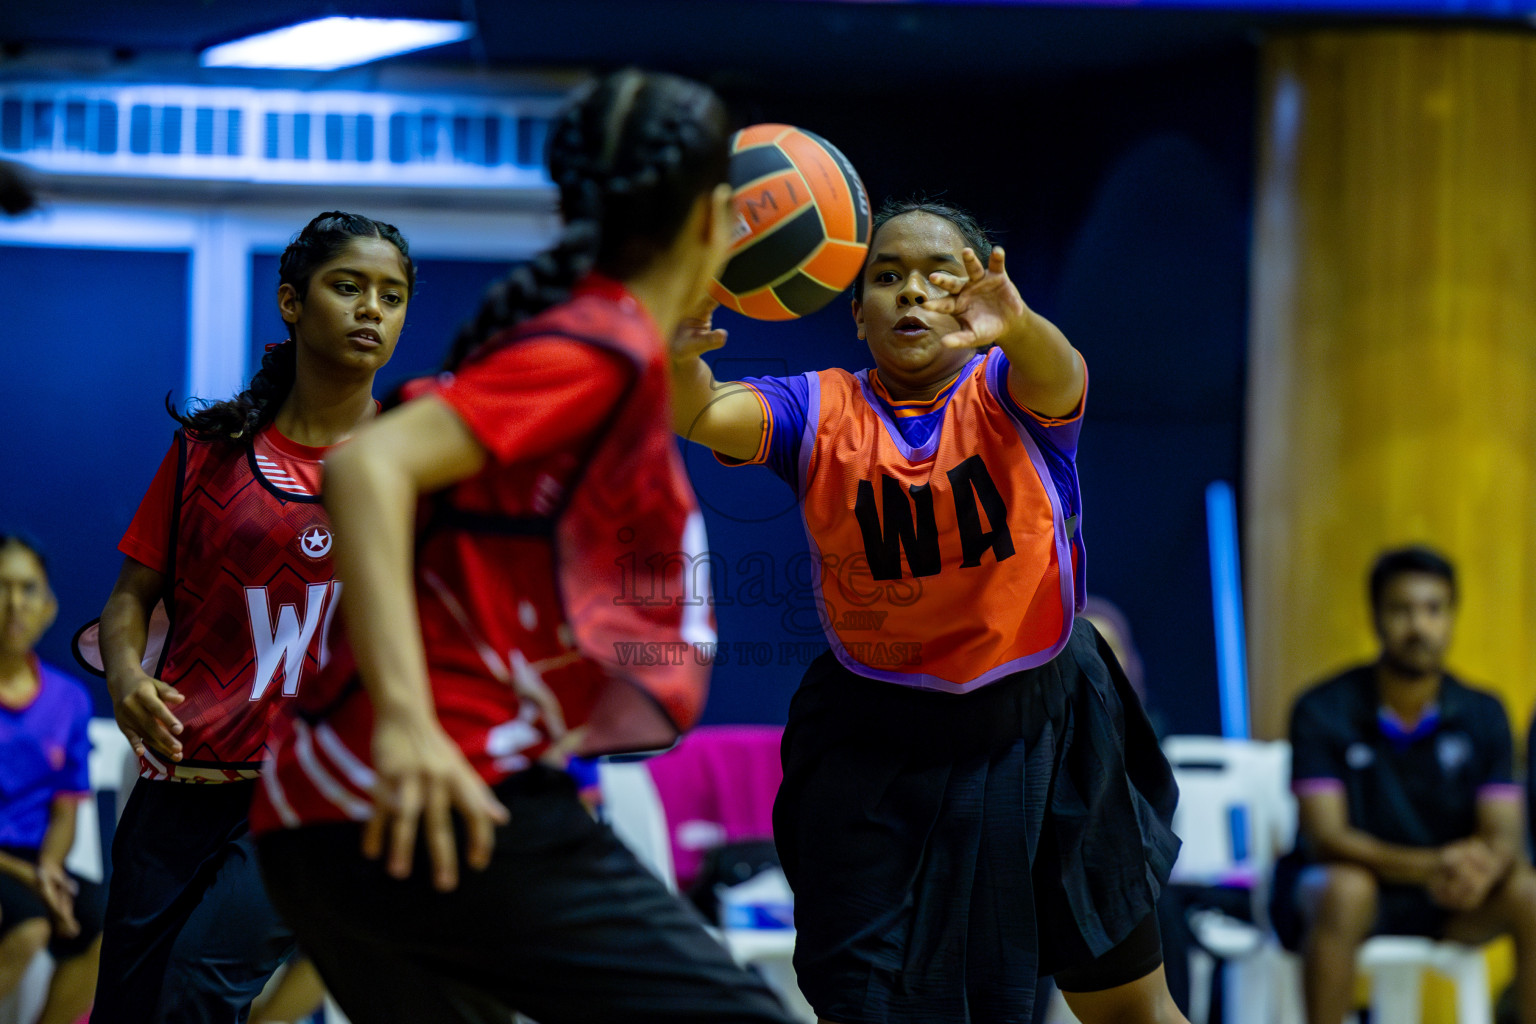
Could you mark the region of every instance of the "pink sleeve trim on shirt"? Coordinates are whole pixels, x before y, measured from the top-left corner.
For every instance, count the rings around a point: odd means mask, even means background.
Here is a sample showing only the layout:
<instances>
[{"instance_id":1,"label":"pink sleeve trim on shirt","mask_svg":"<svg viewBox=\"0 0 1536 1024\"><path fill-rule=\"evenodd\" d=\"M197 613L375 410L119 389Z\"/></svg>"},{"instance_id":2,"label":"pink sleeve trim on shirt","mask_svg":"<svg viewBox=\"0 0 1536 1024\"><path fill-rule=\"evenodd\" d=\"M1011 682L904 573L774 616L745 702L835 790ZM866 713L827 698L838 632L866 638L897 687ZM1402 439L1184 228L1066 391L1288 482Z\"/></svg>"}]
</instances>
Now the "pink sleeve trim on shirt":
<instances>
[{"instance_id":1,"label":"pink sleeve trim on shirt","mask_svg":"<svg viewBox=\"0 0 1536 1024\"><path fill-rule=\"evenodd\" d=\"M1328 793L1339 793L1344 791L1344 783L1340 779L1329 777L1318 777L1293 781L1291 789L1296 796L1307 796Z\"/></svg>"},{"instance_id":2,"label":"pink sleeve trim on shirt","mask_svg":"<svg viewBox=\"0 0 1536 1024\"><path fill-rule=\"evenodd\" d=\"M1523 787L1514 783L1490 783L1478 788L1476 795L1479 800L1485 799L1499 801L1520 801L1524 795Z\"/></svg>"},{"instance_id":3,"label":"pink sleeve trim on shirt","mask_svg":"<svg viewBox=\"0 0 1536 1024\"><path fill-rule=\"evenodd\" d=\"M740 381L740 386L750 390L757 398L763 414L764 427L761 435L759 447L754 456L748 460L739 460L721 453L717 451L713 453L717 461L723 465L731 467L765 464L768 457L774 424L772 409L762 392L754 385Z\"/></svg>"}]
</instances>

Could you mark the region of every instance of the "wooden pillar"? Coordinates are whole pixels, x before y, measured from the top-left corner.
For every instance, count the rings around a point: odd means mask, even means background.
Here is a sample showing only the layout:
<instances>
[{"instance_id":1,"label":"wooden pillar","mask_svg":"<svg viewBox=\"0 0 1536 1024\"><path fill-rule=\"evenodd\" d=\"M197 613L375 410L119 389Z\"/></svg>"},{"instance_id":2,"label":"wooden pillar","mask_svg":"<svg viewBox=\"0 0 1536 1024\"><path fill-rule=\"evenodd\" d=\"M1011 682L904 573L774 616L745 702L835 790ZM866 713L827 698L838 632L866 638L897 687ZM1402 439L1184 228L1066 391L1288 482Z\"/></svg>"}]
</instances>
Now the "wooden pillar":
<instances>
[{"instance_id":1,"label":"wooden pillar","mask_svg":"<svg viewBox=\"0 0 1536 1024\"><path fill-rule=\"evenodd\" d=\"M1264 46L1254 244L1245 534L1249 651L1256 734L1283 736L1293 698L1308 682L1374 652L1364 581L1373 556L1388 546L1421 541L1446 551L1460 571L1462 600L1451 657L1452 668L1502 694L1519 738L1528 724L1536 682L1536 509L1532 468L1536 445L1536 41L1521 31L1376 29L1278 34Z\"/></svg>"}]
</instances>

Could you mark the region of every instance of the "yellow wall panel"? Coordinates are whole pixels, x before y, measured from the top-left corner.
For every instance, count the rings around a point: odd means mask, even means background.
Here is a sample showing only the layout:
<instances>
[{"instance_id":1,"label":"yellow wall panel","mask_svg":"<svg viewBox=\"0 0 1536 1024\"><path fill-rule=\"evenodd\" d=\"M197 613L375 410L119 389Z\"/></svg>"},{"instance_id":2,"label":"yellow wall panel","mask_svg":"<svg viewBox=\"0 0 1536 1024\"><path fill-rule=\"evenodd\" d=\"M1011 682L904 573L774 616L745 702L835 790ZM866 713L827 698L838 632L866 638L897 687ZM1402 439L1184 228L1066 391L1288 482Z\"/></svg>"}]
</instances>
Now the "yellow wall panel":
<instances>
[{"instance_id":1,"label":"yellow wall panel","mask_svg":"<svg viewBox=\"0 0 1536 1024\"><path fill-rule=\"evenodd\" d=\"M1536 58L1536 39L1488 30L1369 29L1281 34L1267 41L1263 58L1251 326L1246 534L1248 628L1254 724L1261 736L1283 736L1291 703L1301 687L1375 650L1365 599L1365 574L1373 557L1386 546L1422 541L1446 551L1461 572L1462 606L1451 656L1453 669L1500 692L1522 737L1536 693L1536 517L1531 462L1536 453Z\"/></svg>"}]
</instances>

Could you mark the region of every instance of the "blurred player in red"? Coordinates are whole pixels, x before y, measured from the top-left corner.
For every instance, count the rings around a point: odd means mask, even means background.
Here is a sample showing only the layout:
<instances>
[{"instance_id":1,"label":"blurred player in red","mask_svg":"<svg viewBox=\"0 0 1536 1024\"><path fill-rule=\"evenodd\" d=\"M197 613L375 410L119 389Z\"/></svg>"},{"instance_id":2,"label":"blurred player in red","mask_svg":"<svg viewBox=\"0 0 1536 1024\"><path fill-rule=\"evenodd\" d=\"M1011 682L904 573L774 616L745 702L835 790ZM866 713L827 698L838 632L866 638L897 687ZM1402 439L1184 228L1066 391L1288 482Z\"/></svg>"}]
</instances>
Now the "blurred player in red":
<instances>
[{"instance_id":1,"label":"blurred player in red","mask_svg":"<svg viewBox=\"0 0 1536 1024\"><path fill-rule=\"evenodd\" d=\"M583 809L565 757L663 747L697 719L704 695L713 629L707 594L688 593L686 568L705 546L701 519L671 434L666 341L722 262L730 240L726 113L710 90L680 78L626 71L590 86L552 126L547 157L566 223L560 244L498 286L453 349L453 376L383 417L327 462L327 505L335 520L346 632L270 761L252 816L270 892L354 1024L401 1021L506 1021L514 1010L542 1022L786 1022L768 989L732 961L691 912Z\"/></svg>"},{"instance_id":2,"label":"blurred player in red","mask_svg":"<svg viewBox=\"0 0 1536 1024\"><path fill-rule=\"evenodd\" d=\"M796 979L820 1017L843 1024L997 1024L1030 1020L1037 974L1051 974L1084 1024L1151 1024L1184 1020L1167 992L1154 906L1179 846L1169 827L1177 791L1146 717L1106 643L1078 613L1085 600L1081 508L1075 458L1087 388L1086 364L1058 329L1025 304L1005 271L1004 257L970 214L941 202L890 202L875 218L867 261L854 287L853 318L875 366L854 375L838 369L721 385L698 355L726 341L705 315L677 336L673 370L677 431L736 464L765 463L794 488L820 573L815 582L830 651L811 664L792 703L783 744L784 779L775 808L775 841L796 897Z\"/></svg>"},{"instance_id":3,"label":"blurred player in red","mask_svg":"<svg viewBox=\"0 0 1536 1024\"><path fill-rule=\"evenodd\" d=\"M237 1021L293 946L292 936L264 895L247 819L272 720L316 671L341 588L331 564L332 528L320 501L321 458L377 412L373 380L395 350L415 278L407 244L394 227L355 214L330 212L312 220L282 254L277 302L289 339L269 350L249 387L236 398L176 417L182 426L120 544L125 563L100 620L100 648L117 721L139 755L141 772L116 833L104 943L94 1019L99 1024ZM171 624L158 658L144 665L151 612L163 600Z\"/></svg>"}]
</instances>

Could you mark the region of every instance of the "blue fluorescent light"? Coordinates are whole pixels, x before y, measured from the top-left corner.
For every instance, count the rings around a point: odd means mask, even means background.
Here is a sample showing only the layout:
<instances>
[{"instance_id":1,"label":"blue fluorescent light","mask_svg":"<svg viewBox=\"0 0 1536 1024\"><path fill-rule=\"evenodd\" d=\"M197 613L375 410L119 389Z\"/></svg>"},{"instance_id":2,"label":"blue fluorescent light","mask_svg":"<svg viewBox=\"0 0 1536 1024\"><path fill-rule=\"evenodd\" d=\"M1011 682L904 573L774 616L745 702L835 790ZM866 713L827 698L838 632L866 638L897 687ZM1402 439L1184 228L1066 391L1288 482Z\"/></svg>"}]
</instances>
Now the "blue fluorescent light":
<instances>
[{"instance_id":1,"label":"blue fluorescent light","mask_svg":"<svg viewBox=\"0 0 1536 1024\"><path fill-rule=\"evenodd\" d=\"M246 67L327 70L342 68L467 39L474 34L474 26L469 22L333 16L312 20L210 47L201 54L200 63L206 67Z\"/></svg>"},{"instance_id":2,"label":"blue fluorescent light","mask_svg":"<svg viewBox=\"0 0 1536 1024\"><path fill-rule=\"evenodd\" d=\"M1216 480L1207 486L1206 499L1217 653L1218 683L1223 737L1237 739L1250 739L1249 700L1245 637L1238 544L1238 526L1234 492L1230 484Z\"/></svg>"}]
</instances>

